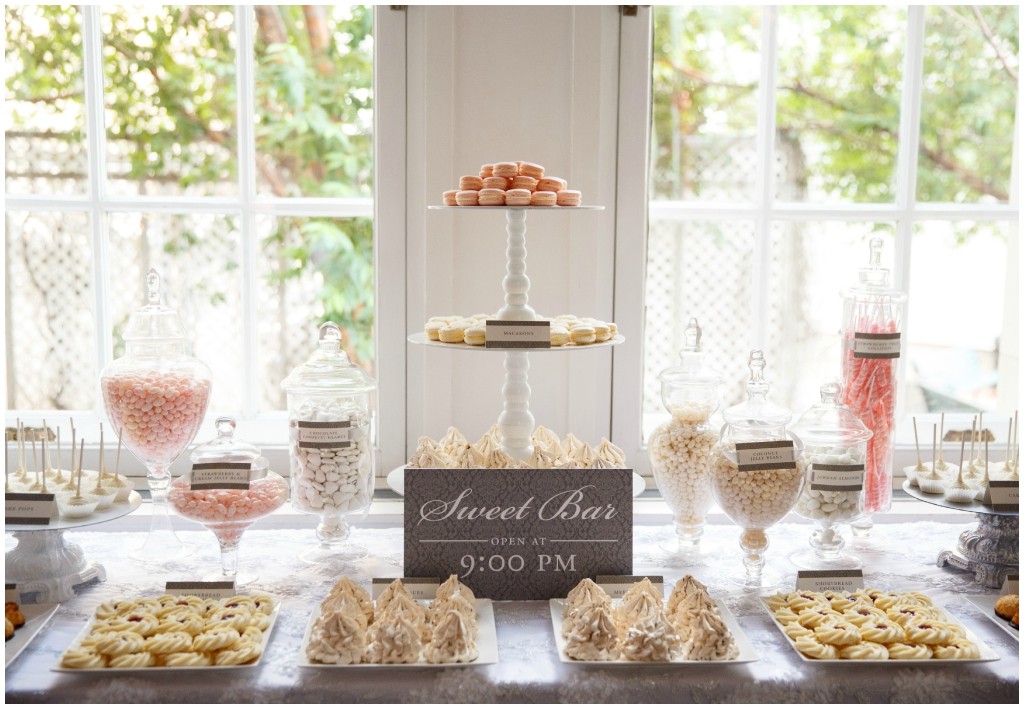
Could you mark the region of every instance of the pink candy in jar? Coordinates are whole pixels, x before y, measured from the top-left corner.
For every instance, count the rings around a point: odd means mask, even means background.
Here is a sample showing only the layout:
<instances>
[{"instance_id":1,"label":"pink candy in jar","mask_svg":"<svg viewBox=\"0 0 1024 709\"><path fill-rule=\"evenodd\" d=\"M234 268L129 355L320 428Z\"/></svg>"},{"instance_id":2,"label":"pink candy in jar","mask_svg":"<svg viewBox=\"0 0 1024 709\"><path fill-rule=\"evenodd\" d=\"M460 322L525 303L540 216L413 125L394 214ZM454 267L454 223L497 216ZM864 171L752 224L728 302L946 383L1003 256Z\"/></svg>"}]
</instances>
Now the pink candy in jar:
<instances>
[{"instance_id":1,"label":"pink candy in jar","mask_svg":"<svg viewBox=\"0 0 1024 709\"><path fill-rule=\"evenodd\" d=\"M249 489L226 489L192 490L189 479L179 478L173 482L168 493L168 501L176 512L186 518L205 524L231 522L250 522L266 516L284 504L288 497L289 489L287 483L278 475L271 473L267 477L251 482Z\"/></svg>"},{"instance_id":2,"label":"pink candy in jar","mask_svg":"<svg viewBox=\"0 0 1024 709\"><path fill-rule=\"evenodd\" d=\"M101 386L106 409L116 429L121 432L125 443L142 458L155 461L173 460L191 442L203 419L210 393L210 381L184 374L154 371L137 371L117 374L101 378Z\"/></svg>"}]
</instances>

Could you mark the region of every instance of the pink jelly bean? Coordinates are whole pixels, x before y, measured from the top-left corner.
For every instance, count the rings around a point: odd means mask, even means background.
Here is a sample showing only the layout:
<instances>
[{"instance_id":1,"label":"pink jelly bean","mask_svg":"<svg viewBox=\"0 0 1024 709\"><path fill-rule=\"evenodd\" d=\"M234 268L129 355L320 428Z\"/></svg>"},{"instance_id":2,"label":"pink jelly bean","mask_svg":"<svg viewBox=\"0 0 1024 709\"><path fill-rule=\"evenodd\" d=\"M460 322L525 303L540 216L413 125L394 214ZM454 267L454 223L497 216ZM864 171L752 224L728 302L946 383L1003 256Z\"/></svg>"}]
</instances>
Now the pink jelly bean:
<instances>
[{"instance_id":1,"label":"pink jelly bean","mask_svg":"<svg viewBox=\"0 0 1024 709\"><path fill-rule=\"evenodd\" d=\"M271 513L286 501L288 494L288 486L283 479L276 475L269 475L253 482L248 490L191 490L189 482L181 477L171 484L168 494L168 503L183 517L210 524L224 523L229 522L233 524L252 521Z\"/></svg>"}]
</instances>

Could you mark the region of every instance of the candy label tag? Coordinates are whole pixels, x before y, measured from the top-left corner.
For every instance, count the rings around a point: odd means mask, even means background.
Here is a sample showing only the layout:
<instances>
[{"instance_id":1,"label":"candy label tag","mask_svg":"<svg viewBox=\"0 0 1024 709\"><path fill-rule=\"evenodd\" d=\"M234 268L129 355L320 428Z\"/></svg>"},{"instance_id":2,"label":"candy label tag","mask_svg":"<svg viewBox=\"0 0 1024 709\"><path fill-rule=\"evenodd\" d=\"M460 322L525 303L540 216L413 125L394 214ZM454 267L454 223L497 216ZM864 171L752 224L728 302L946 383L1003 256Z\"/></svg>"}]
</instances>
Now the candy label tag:
<instances>
[{"instance_id":1,"label":"candy label tag","mask_svg":"<svg viewBox=\"0 0 1024 709\"><path fill-rule=\"evenodd\" d=\"M502 320L486 320L485 348L506 348L539 349L550 348L550 322L546 320L528 321Z\"/></svg>"},{"instance_id":2,"label":"candy label tag","mask_svg":"<svg viewBox=\"0 0 1024 709\"><path fill-rule=\"evenodd\" d=\"M49 525L56 511L55 497L54 493L13 493L7 492L5 496L5 524L32 525L44 526Z\"/></svg>"},{"instance_id":3,"label":"candy label tag","mask_svg":"<svg viewBox=\"0 0 1024 709\"><path fill-rule=\"evenodd\" d=\"M1005 577L1000 593L1002 595L1019 594L1019 574L1010 573Z\"/></svg>"},{"instance_id":4,"label":"candy label tag","mask_svg":"<svg viewBox=\"0 0 1024 709\"><path fill-rule=\"evenodd\" d=\"M864 485L865 465L861 464L811 464L812 471L810 489L819 491L856 492L862 490Z\"/></svg>"},{"instance_id":5,"label":"candy label tag","mask_svg":"<svg viewBox=\"0 0 1024 709\"><path fill-rule=\"evenodd\" d=\"M196 581L167 581L165 587L165 593L179 596L190 595L205 599L215 599L228 598L236 594L234 581L214 581L210 582Z\"/></svg>"},{"instance_id":6,"label":"candy label tag","mask_svg":"<svg viewBox=\"0 0 1024 709\"><path fill-rule=\"evenodd\" d=\"M989 484L984 496L983 503L991 506L993 510L1000 511L1011 511L1019 509L1019 481L1001 480L997 481L993 479Z\"/></svg>"},{"instance_id":7,"label":"candy label tag","mask_svg":"<svg viewBox=\"0 0 1024 709\"><path fill-rule=\"evenodd\" d=\"M251 463L203 463L205 464L193 464L190 485L192 490L231 489L250 489Z\"/></svg>"},{"instance_id":8,"label":"candy label tag","mask_svg":"<svg viewBox=\"0 0 1024 709\"><path fill-rule=\"evenodd\" d=\"M298 447L305 449L340 448L349 448L352 444L353 427L351 421L322 422L318 421L297 421L298 435Z\"/></svg>"},{"instance_id":9,"label":"candy label tag","mask_svg":"<svg viewBox=\"0 0 1024 709\"><path fill-rule=\"evenodd\" d=\"M437 590L441 582L439 577L404 577L400 579L413 600L431 600L435 598ZM396 578L372 578L372 597L376 600L387 587Z\"/></svg>"},{"instance_id":10,"label":"candy label tag","mask_svg":"<svg viewBox=\"0 0 1024 709\"><path fill-rule=\"evenodd\" d=\"M871 333L855 332L853 343L853 357L869 359L892 359L900 357L901 341L901 336L900 332L892 333Z\"/></svg>"},{"instance_id":11,"label":"candy label tag","mask_svg":"<svg viewBox=\"0 0 1024 709\"><path fill-rule=\"evenodd\" d=\"M662 598L664 595L664 576L607 575L597 575L594 581L613 599L621 599L626 592L636 583L642 581L645 577L653 584Z\"/></svg>"},{"instance_id":12,"label":"candy label tag","mask_svg":"<svg viewBox=\"0 0 1024 709\"><path fill-rule=\"evenodd\" d=\"M800 570L797 574L796 591L810 591L823 592L827 591L846 592L852 592L864 587L863 571L858 569L848 570Z\"/></svg>"},{"instance_id":13,"label":"candy label tag","mask_svg":"<svg viewBox=\"0 0 1024 709\"><path fill-rule=\"evenodd\" d=\"M738 469L744 472L765 470L796 469L794 442L789 440L780 440L778 441L761 441L736 443L736 454Z\"/></svg>"}]
</instances>

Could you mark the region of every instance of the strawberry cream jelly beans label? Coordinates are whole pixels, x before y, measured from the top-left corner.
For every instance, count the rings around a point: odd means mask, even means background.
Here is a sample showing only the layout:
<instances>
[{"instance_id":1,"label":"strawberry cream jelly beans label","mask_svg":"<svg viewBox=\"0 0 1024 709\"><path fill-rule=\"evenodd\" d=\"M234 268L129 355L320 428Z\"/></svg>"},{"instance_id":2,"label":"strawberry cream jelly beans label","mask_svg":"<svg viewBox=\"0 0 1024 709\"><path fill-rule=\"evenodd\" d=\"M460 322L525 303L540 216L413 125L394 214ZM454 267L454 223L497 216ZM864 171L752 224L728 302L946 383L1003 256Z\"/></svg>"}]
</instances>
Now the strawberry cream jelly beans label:
<instances>
[{"instance_id":1,"label":"strawberry cream jelly beans label","mask_svg":"<svg viewBox=\"0 0 1024 709\"><path fill-rule=\"evenodd\" d=\"M192 465L191 484L191 490L236 489L246 490L250 488L251 463L205 463Z\"/></svg>"},{"instance_id":2,"label":"strawberry cream jelly beans label","mask_svg":"<svg viewBox=\"0 0 1024 709\"><path fill-rule=\"evenodd\" d=\"M293 504L305 511L317 513L328 511L343 513L362 509L369 504L372 491L372 472L369 452L368 417L362 411L336 412L329 409L303 412L303 418L291 421L290 428L292 444L291 455L294 490Z\"/></svg>"},{"instance_id":3,"label":"strawberry cream jelly beans label","mask_svg":"<svg viewBox=\"0 0 1024 709\"><path fill-rule=\"evenodd\" d=\"M853 343L853 357L865 359L894 359L900 357L901 341L901 336L900 332L886 333L855 332Z\"/></svg>"},{"instance_id":4,"label":"strawberry cream jelly beans label","mask_svg":"<svg viewBox=\"0 0 1024 709\"><path fill-rule=\"evenodd\" d=\"M738 471L744 472L764 470L795 469L796 465L794 450L794 445L792 441L758 441L750 442L736 443L736 454Z\"/></svg>"}]
</instances>

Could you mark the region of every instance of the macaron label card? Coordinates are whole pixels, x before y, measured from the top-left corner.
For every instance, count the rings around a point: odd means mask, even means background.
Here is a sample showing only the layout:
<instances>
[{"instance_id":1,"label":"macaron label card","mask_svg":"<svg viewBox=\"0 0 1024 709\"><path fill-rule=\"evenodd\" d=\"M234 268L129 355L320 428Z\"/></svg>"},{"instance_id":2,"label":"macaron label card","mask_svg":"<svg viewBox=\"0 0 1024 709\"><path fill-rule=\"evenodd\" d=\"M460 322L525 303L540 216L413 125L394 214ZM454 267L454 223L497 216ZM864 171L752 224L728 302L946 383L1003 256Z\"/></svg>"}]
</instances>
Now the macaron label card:
<instances>
[{"instance_id":1,"label":"macaron label card","mask_svg":"<svg viewBox=\"0 0 1024 709\"><path fill-rule=\"evenodd\" d=\"M777 441L760 441L736 443L736 459L738 470L743 472L765 470L796 469L794 445L791 440L779 440Z\"/></svg>"},{"instance_id":2,"label":"macaron label card","mask_svg":"<svg viewBox=\"0 0 1024 709\"><path fill-rule=\"evenodd\" d=\"M810 591L823 592L827 591L846 592L852 592L865 587L864 582L863 571L859 569L833 569L829 570L799 570L797 574L796 591Z\"/></svg>"},{"instance_id":3,"label":"macaron label card","mask_svg":"<svg viewBox=\"0 0 1024 709\"><path fill-rule=\"evenodd\" d=\"M853 343L853 358L882 359L899 358L901 345L901 333L873 333L855 332Z\"/></svg>"},{"instance_id":4,"label":"macaron label card","mask_svg":"<svg viewBox=\"0 0 1024 709\"><path fill-rule=\"evenodd\" d=\"M811 467L812 471L810 489L818 491L855 492L862 490L864 485L865 467L863 463L855 464L821 464L813 463Z\"/></svg>"},{"instance_id":5,"label":"macaron label card","mask_svg":"<svg viewBox=\"0 0 1024 709\"><path fill-rule=\"evenodd\" d=\"M404 571L406 575L447 577L454 573L481 597L496 600L544 600L563 597L584 577L632 574L632 471L627 469L607 470L574 470L504 469L404 469Z\"/></svg>"},{"instance_id":6,"label":"macaron label card","mask_svg":"<svg viewBox=\"0 0 1024 709\"><path fill-rule=\"evenodd\" d=\"M403 577L396 580L401 581L406 590L414 600L431 600L435 598L437 590L441 582L440 577ZM371 582L371 589L372 597L376 600L380 595L397 578L373 578Z\"/></svg>"},{"instance_id":7,"label":"macaron label card","mask_svg":"<svg viewBox=\"0 0 1024 709\"><path fill-rule=\"evenodd\" d=\"M308 449L335 448L346 448L352 445L353 426L350 420L343 421L297 421L297 442L299 448Z\"/></svg>"},{"instance_id":8,"label":"macaron label card","mask_svg":"<svg viewBox=\"0 0 1024 709\"><path fill-rule=\"evenodd\" d=\"M7 492L5 496L5 524L36 525L45 526L49 524L57 510L54 493L15 493Z\"/></svg>"},{"instance_id":9,"label":"macaron label card","mask_svg":"<svg viewBox=\"0 0 1024 709\"><path fill-rule=\"evenodd\" d=\"M236 595L234 580L226 581L167 581L165 587L165 593L176 595L190 595L205 599L212 599L229 598Z\"/></svg>"},{"instance_id":10,"label":"macaron label card","mask_svg":"<svg viewBox=\"0 0 1024 709\"><path fill-rule=\"evenodd\" d=\"M250 489L251 463L202 463L204 464L193 464L190 485L192 490L231 489Z\"/></svg>"},{"instance_id":11,"label":"macaron label card","mask_svg":"<svg viewBox=\"0 0 1024 709\"><path fill-rule=\"evenodd\" d=\"M550 321L546 320L526 321L502 320L486 320L485 347L490 348L511 348L534 349L550 348Z\"/></svg>"}]
</instances>

